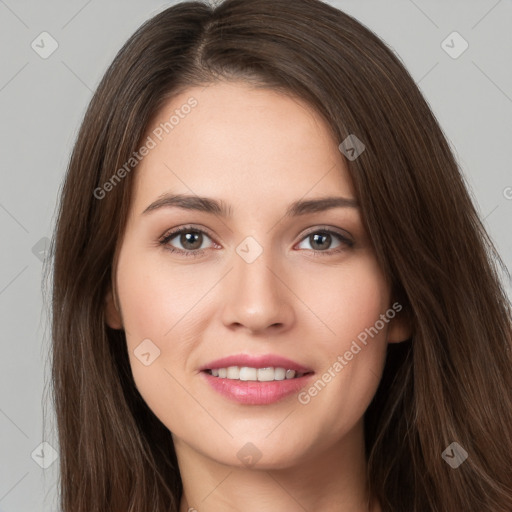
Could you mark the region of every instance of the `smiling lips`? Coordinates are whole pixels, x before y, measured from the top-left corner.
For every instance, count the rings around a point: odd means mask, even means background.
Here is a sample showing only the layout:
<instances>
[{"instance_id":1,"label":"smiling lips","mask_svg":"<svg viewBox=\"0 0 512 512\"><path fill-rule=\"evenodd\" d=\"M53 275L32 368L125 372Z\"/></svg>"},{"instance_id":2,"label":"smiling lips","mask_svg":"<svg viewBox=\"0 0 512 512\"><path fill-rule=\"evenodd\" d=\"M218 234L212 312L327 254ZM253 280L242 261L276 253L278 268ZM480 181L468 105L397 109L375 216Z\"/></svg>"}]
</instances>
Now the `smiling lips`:
<instances>
[{"instance_id":1,"label":"smiling lips","mask_svg":"<svg viewBox=\"0 0 512 512\"><path fill-rule=\"evenodd\" d=\"M242 354L227 357L213 361L200 368L202 374L213 389L230 399L242 404L255 405L264 405L276 402L289 395L298 392L306 383L313 374L312 370L289 359L276 355L254 356Z\"/></svg>"}]
</instances>

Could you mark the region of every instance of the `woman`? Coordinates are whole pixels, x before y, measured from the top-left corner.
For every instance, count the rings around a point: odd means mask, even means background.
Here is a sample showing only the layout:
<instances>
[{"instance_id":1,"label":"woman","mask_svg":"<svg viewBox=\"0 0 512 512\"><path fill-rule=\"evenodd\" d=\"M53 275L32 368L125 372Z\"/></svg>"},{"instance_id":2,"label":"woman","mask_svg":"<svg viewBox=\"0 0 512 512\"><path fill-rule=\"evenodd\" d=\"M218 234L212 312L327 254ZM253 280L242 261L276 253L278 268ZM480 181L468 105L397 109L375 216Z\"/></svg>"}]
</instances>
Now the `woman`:
<instances>
[{"instance_id":1,"label":"woman","mask_svg":"<svg viewBox=\"0 0 512 512\"><path fill-rule=\"evenodd\" d=\"M469 511L504 512L512 510L512 442L511 309L497 275L500 259L477 214L443 133L410 75L385 44L353 18L317 0L227 0L214 9L198 2L177 3L144 24L125 44L103 78L85 116L67 171L53 245L53 379L61 456L61 505L64 512L313 510L332 511Z\"/></svg>"}]
</instances>

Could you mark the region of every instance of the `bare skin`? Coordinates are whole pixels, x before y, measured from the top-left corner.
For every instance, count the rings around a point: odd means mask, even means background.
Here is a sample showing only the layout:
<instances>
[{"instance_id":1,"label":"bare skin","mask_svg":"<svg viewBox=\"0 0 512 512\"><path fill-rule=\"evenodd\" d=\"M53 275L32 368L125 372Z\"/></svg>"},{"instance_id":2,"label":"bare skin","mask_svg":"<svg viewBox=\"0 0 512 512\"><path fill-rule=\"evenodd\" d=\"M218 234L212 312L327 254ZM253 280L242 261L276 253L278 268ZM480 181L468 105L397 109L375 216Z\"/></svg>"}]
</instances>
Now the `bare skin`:
<instances>
[{"instance_id":1,"label":"bare skin","mask_svg":"<svg viewBox=\"0 0 512 512\"><path fill-rule=\"evenodd\" d=\"M377 262L358 207L337 207L293 217L284 216L291 202L335 196L356 199L345 161L323 119L303 101L268 90L257 90L243 83L221 83L190 89L170 100L158 115L150 129L165 121L192 95L199 104L145 156L135 172L136 181L126 231L118 252L114 294L107 295L107 317L110 327L125 329L134 379L141 394L155 414L172 432L185 491L179 512L261 512L320 511L327 512L381 512L378 503L368 508L363 416L380 382L387 344L407 340L411 329L397 313L355 354L347 357L339 372L332 368L351 348L353 341L393 306L389 285ZM207 384L199 368L216 358L237 354L279 354L313 369L317 379L330 369L331 380L315 394L306 390L301 403L296 393L270 405L240 404L218 393ZM164 207L142 213L164 193L203 196L220 200L231 207L231 217L176 207ZM143 365L133 351L147 338L161 353L150 365ZM250 264L235 251L247 237L253 237L263 252ZM184 227L197 234L197 248L179 233L164 245L157 242L172 229ZM243 447L251 446L255 461L249 465L238 455ZM184 252L200 254L188 258Z\"/></svg>"}]
</instances>

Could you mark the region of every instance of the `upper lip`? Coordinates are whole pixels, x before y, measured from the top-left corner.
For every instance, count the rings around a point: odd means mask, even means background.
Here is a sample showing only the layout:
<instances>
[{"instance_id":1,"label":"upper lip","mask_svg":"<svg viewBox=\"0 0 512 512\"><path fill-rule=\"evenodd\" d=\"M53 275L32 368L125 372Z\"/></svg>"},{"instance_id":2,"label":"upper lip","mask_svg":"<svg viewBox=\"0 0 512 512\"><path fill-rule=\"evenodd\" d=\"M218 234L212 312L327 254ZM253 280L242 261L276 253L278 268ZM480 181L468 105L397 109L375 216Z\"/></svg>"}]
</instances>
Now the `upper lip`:
<instances>
[{"instance_id":1,"label":"upper lip","mask_svg":"<svg viewBox=\"0 0 512 512\"><path fill-rule=\"evenodd\" d=\"M277 367L294 370L298 372L305 373L312 372L313 370L298 363L292 360L275 354L259 355L237 354L214 360L200 367L200 371L222 368L226 368L232 366L258 368Z\"/></svg>"}]
</instances>

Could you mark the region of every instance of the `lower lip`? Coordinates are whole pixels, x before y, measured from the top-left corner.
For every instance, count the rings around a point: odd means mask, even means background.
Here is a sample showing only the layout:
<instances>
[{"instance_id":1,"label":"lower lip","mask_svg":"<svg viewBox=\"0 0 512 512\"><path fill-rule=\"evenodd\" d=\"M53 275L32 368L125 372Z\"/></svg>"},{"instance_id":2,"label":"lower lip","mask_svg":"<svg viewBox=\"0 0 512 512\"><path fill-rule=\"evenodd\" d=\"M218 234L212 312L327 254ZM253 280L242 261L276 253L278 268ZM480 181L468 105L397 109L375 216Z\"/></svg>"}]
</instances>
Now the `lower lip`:
<instances>
[{"instance_id":1,"label":"lower lip","mask_svg":"<svg viewBox=\"0 0 512 512\"><path fill-rule=\"evenodd\" d=\"M261 382L257 381L244 381L215 377L204 371L201 373L212 388L224 396L236 402L249 405L265 405L277 402L282 399L288 396L299 392L307 383L313 375L313 373L297 378L278 381Z\"/></svg>"}]
</instances>

